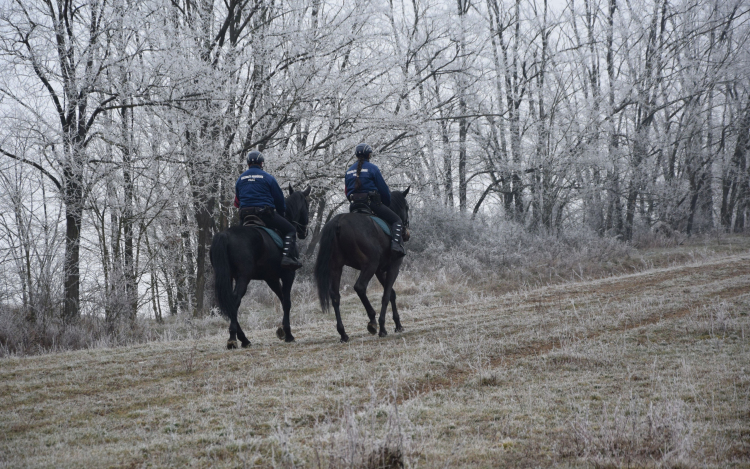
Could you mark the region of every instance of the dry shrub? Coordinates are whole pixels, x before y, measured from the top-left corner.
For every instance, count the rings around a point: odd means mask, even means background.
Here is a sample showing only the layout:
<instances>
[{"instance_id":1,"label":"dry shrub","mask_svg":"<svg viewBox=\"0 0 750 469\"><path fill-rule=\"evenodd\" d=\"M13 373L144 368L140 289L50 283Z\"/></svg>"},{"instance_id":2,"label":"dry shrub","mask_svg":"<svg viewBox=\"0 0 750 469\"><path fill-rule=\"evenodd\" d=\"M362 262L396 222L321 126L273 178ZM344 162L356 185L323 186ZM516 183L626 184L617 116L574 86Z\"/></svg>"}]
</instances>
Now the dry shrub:
<instances>
[{"instance_id":1,"label":"dry shrub","mask_svg":"<svg viewBox=\"0 0 750 469\"><path fill-rule=\"evenodd\" d=\"M670 248L678 246L686 241L687 236L677 231L673 230L665 222L657 222L650 231L644 229L635 231L633 236L632 245L639 249L649 249Z\"/></svg>"},{"instance_id":2,"label":"dry shrub","mask_svg":"<svg viewBox=\"0 0 750 469\"><path fill-rule=\"evenodd\" d=\"M57 318L44 317L29 321L21 309L0 305L0 357L11 355L22 356L83 349L124 346L155 341L194 339L214 334L227 328L224 320L212 315L203 319L196 319L185 316L170 317L161 324L140 317L136 321L124 320L107 323L103 317L85 314L74 322L67 323Z\"/></svg>"},{"instance_id":3,"label":"dry shrub","mask_svg":"<svg viewBox=\"0 0 750 469\"><path fill-rule=\"evenodd\" d=\"M331 469L355 467L369 469L395 469L404 467L404 448L405 436L401 430L401 417L395 404L388 411L369 408L366 412L355 413L351 406L345 406L343 418L316 426L323 436L315 449L317 466ZM387 415L385 425L377 423L377 415Z\"/></svg>"},{"instance_id":4,"label":"dry shrub","mask_svg":"<svg viewBox=\"0 0 750 469\"><path fill-rule=\"evenodd\" d=\"M143 340L141 327L136 326L108 328L102 318L85 315L73 323L67 323L59 319L43 317L29 321L20 308L16 308L0 306L0 356L13 355L21 356L60 351L115 345Z\"/></svg>"},{"instance_id":5,"label":"dry shrub","mask_svg":"<svg viewBox=\"0 0 750 469\"><path fill-rule=\"evenodd\" d=\"M372 399L362 409L358 410L350 404L343 405L339 415L329 415L322 421L316 422L315 427L316 438L312 445L312 467L333 469L344 468L381 469L399 469L405 467L408 459L413 453L411 439L408 435L413 432L413 424L401 413L392 393L390 399L377 399L371 385ZM300 441L293 434L293 426L277 426L275 437L282 452L282 462L292 466L304 449L295 446L294 441Z\"/></svg>"},{"instance_id":6,"label":"dry shrub","mask_svg":"<svg viewBox=\"0 0 750 469\"><path fill-rule=\"evenodd\" d=\"M721 301L701 307L697 312L695 320L692 324L698 334L707 336L712 339L718 339L723 340L730 336L734 335L745 338L745 331L740 320L740 315L747 315L748 307L750 303L747 298L743 298L732 301Z\"/></svg>"},{"instance_id":7,"label":"dry shrub","mask_svg":"<svg viewBox=\"0 0 750 469\"><path fill-rule=\"evenodd\" d=\"M692 425L686 413L686 408L682 400L672 400L656 403L633 399L625 406L617 405L612 409L605 403L600 416L579 415L571 422L569 430L562 438L562 457L577 457L601 467L639 466L653 464L659 466L672 466L688 458L692 445Z\"/></svg>"},{"instance_id":8,"label":"dry shrub","mask_svg":"<svg viewBox=\"0 0 750 469\"><path fill-rule=\"evenodd\" d=\"M628 257L632 250L628 245L613 238L602 237L587 228L571 229L562 234L529 233L523 226L499 217L472 217L437 205L427 204L412 212L411 227L412 237L407 246L409 254L405 259L403 270L409 272L411 277L426 276L443 277L446 284L476 284L509 290L521 287L536 286L566 281L600 277L624 271L618 260Z\"/></svg>"}]
</instances>

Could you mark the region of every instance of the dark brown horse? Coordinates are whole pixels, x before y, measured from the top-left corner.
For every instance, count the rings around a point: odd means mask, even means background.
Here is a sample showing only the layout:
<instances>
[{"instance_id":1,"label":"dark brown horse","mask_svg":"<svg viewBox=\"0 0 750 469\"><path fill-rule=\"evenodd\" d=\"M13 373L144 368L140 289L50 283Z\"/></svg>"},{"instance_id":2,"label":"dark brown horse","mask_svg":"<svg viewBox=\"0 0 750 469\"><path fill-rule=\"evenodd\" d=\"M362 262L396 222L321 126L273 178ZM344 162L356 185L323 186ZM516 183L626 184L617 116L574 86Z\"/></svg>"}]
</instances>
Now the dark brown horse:
<instances>
[{"instance_id":1,"label":"dark brown horse","mask_svg":"<svg viewBox=\"0 0 750 469\"><path fill-rule=\"evenodd\" d=\"M239 325L237 318L238 308L251 280L264 280L281 301L283 310L282 327L278 328L277 333L278 338L287 342L294 342L290 326L291 290L295 277L295 270L280 269L281 250L263 229L250 226L235 226L214 236L210 252L211 263L214 269L216 296L221 313L230 320L229 332L230 336L226 347L230 349L237 348L239 339L243 348L248 347L250 343ZM290 194L286 199L286 219L296 226L297 236L301 239L306 238L309 213L309 204L307 198L310 192L310 186L304 191L294 191L290 184L289 189Z\"/></svg>"},{"instance_id":2,"label":"dark brown horse","mask_svg":"<svg viewBox=\"0 0 750 469\"><path fill-rule=\"evenodd\" d=\"M396 332L402 332L402 328L396 305L396 294L393 290L393 285L398 275L403 257L391 255L391 240L369 215L359 213L339 214L326 224L322 230L318 255L315 266L315 276L321 308L326 312L332 304L336 317L337 329L341 337L341 342L347 342L349 338L344 329L339 308L340 300L339 288L343 267L348 266L361 271L354 287L367 312L369 320L367 328L372 335L379 331L379 336L383 337L387 335L385 327L385 314L390 300ZM374 275L384 287L378 324L375 321L375 312L366 295L367 286ZM409 191L408 187L404 192L395 191L391 193L390 209L400 216L404 226L408 228L408 207L406 200ZM410 238L408 230L404 234L404 242Z\"/></svg>"}]
</instances>

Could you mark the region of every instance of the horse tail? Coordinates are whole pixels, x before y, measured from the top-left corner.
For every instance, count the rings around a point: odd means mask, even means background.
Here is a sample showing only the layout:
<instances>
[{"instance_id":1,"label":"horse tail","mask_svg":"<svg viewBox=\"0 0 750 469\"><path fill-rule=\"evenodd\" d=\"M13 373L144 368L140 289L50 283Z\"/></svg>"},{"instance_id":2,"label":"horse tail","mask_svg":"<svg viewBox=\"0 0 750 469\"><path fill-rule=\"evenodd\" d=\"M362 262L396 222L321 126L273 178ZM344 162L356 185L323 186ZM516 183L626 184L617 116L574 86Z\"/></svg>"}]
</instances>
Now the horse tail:
<instances>
[{"instance_id":1,"label":"horse tail","mask_svg":"<svg viewBox=\"0 0 750 469\"><path fill-rule=\"evenodd\" d=\"M314 273L320 302L323 312L327 312L330 307L330 296L329 292L331 281L330 263L333 249L333 245L337 232L338 224L335 219L325 225L322 231L319 243L319 250L315 265Z\"/></svg>"},{"instance_id":2,"label":"horse tail","mask_svg":"<svg viewBox=\"0 0 750 469\"><path fill-rule=\"evenodd\" d=\"M232 315L236 313L236 306L238 301L232 287L228 250L228 237L226 233L219 233L214 236L210 250L210 258L215 274L215 289L217 302L221 312L227 319L232 320Z\"/></svg>"}]
</instances>

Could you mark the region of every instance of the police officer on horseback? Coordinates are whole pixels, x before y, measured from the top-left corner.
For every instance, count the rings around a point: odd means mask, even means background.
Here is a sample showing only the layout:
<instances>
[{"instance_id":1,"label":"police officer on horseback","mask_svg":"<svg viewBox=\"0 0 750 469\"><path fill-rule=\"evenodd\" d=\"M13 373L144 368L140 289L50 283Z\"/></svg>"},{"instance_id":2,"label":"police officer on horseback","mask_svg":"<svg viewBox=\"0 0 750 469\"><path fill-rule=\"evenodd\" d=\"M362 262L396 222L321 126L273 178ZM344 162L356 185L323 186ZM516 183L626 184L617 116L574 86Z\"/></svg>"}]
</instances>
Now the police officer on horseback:
<instances>
[{"instance_id":1,"label":"police officer on horseback","mask_svg":"<svg viewBox=\"0 0 750 469\"><path fill-rule=\"evenodd\" d=\"M263 170L264 157L260 151L252 151L247 154L248 169L237 180L235 188L236 195L234 205L239 208L240 221L244 224L246 217L253 216L260 218L269 228L275 229L281 233L284 239L281 264L281 268L294 270L303 266L297 258L296 233L294 226L284 218L286 208L283 193L275 178Z\"/></svg>"},{"instance_id":2,"label":"police officer on horseback","mask_svg":"<svg viewBox=\"0 0 750 469\"><path fill-rule=\"evenodd\" d=\"M374 214L387 222L391 228L391 250L398 258L405 255L402 238L402 219L389 208L391 196L390 191L382 176L378 167L369 161L373 151L371 146L365 143L360 143L355 149L356 163L349 167L345 176L345 193L348 200L353 204L366 204Z\"/></svg>"}]
</instances>

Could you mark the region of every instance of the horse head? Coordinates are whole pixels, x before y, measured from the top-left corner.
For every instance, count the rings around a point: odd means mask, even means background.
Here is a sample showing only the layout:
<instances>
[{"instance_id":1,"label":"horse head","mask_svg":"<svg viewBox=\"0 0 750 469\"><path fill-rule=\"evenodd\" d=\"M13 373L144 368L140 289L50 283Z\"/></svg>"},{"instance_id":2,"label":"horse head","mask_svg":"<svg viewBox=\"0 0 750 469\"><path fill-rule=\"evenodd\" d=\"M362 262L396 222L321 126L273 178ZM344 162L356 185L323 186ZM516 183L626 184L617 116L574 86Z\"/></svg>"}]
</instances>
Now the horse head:
<instances>
[{"instance_id":1,"label":"horse head","mask_svg":"<svg viewBox=\"0 0 750 469\"><path fill-rule=\"evenodd\" d=\"M403 241L407 242L410 238L409 223L409 209L406 197L409 194L410 186L402 192L400 191L391 191L391 200L390 209L400 217L404 226Z\"/></svg>"},{"instance_id":2,"label":"horse head","mask_svg":"<svg viewBox=\"0 0 750 469\"><path fill-rule=\"evenodd\" d=\"M310 185L303 191L295 191L290 183L288 187L289 192L289 196L285 198L286 206L286 219L294 225L299 239L305 239L308 233L309 211L309 195L311 191Z\"/></svg>"}]
</instances>

